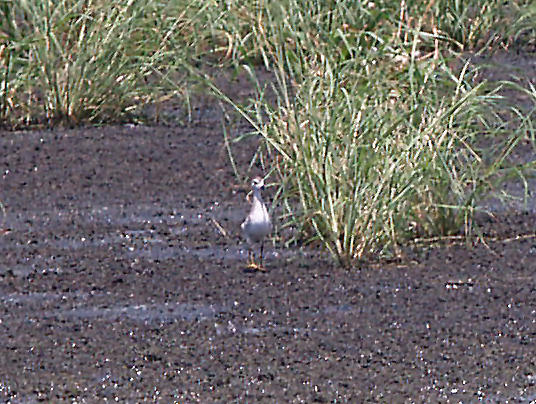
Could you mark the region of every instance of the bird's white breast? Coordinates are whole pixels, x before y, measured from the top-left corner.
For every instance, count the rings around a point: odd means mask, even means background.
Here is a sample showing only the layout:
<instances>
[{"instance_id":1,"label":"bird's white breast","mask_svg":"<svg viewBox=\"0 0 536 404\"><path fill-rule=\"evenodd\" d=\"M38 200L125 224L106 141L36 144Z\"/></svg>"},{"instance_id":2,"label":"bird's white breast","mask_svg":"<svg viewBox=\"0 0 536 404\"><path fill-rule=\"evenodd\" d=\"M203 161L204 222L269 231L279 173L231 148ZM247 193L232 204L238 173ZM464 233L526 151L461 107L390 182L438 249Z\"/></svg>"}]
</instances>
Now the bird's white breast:
<instances>
[{"instance_id":1,"label":"bird's white breast","mask_svg":"<svg viewBox=\"0 0 536 404\"><path fill-rule=\"evenodd\" d=\"M245 221L241 226L247 238L254 242L262 240L265 236L269 234L271 230L271 223L270 218L264 203L255 198L254 199L252 208L248 216Z\"/></svg>"}]
</instances>

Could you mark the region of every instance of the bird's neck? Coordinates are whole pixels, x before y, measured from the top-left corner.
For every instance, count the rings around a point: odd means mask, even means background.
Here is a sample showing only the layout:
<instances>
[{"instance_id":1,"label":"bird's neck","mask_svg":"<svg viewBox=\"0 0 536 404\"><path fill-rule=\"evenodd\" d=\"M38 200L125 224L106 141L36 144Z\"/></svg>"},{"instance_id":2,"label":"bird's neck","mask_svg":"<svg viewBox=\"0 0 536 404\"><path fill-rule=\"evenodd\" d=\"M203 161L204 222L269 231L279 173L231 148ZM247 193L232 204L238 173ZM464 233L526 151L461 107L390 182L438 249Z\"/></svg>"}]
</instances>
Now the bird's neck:
<instances>
[{"instance_id":1,"label":"bird's neck","mask_svg":"<svg viewBox=\"0 0 536 404\"><path fill-rule=\"evenodd\" d=\"M254 190L253 192L253 196L254 200L256 200L261 203L263 203L263 201L260 190Z\"/></svg>"}]
</instances>

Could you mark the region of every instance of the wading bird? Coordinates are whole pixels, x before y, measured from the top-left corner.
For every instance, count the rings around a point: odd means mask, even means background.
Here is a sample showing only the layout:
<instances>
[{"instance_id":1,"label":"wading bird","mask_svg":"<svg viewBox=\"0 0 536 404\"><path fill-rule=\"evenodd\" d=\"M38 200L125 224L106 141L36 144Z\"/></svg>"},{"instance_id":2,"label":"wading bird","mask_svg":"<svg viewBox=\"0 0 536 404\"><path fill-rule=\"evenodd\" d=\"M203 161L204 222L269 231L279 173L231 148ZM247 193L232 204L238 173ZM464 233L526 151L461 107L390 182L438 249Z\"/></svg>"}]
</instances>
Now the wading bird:
<instances>
[{"instance_id":1,"label":"wading bird","mask_svg":"<svg viewBox=\"0 0 536 404\"><path fill-rule=\"evenodd\" d=\"M255 177L252 181L251 185L253 194L253 199L250 212L245 220L242 224L241 227L248 244L248 268L264 271L265 270L262 264L263 258L263 244L264 238L272 231L272 225L270 217L261 195L261 190L264 189L264 180L259 177ZM252 250L252 244L260 242L260 259L259 264L255 263L255 256Z\"/></svg>"}]
</instances>

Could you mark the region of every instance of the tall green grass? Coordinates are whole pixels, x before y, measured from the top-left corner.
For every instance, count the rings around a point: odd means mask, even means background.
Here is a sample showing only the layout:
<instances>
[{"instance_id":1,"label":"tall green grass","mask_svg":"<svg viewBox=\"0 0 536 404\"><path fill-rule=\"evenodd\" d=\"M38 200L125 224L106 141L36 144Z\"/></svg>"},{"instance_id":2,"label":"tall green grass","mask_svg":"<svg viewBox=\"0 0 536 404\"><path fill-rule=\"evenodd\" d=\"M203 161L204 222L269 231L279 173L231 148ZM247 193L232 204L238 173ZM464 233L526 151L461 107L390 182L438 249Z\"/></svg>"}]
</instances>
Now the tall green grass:
<instances>
[{"instance_id":1,"label":"tall green grass","mask_svg":"<svg viewBox=\"0 0 536 404\"><path fill-rule=\"evenodd\" d=\"M509 163L509 155L523 136L522 131L511 128L499 112L504 109L497 85L475 81L476 69L469 63L456 62L454 52L483 39L487 34L477 30L470 35L462 23L470 14L460 15L457 22L437 19L431 30L428 13L445 11L441 8L424 9L423 2L400 3L393 14L393 2L338 2L331 4L290 0L284 5L271 3L257 9L252 30L257 52L274 73L274 81L268 84L276 95L275 102L264 97L268 90L259 83L252 67L247 68L258 88L258 96L249 110L229 100L264 139L265 150L272 159L273 172L281 185L279 202L286 208L285 225L299 227L301 239L320 239L342 265L349 266L357 260L374 254L397 255L399 245L414 237L460 233L470 235L473 230L473 218L481 199L509 175L522 173L519 167ZM412 6L422 11L421 17L408 18ZM496 20L490 16L489 24Z\"/></svg>"},{"instance_id":2,"label":"tall green grass","mask_svg":"<svg viewBox=\"0 0 536 404\"><path fill-rule=\"evenodd\" d=\"M284 0L271 2L263 0L173 0L162 2L155 0L124 0L113 2L98 0L1 0L0 5L0 121L9 126L68 123L72 124L93 123L140 118L146 106L174 96L183 96L189 92L190 84L185 81L182 66L186 64L239 62L272 64L276 49L292 49L300 43L318 47L319 53L338 52L340 58L352 59L359 53L366 53L380 42L384 46L401 42L411 43L413 30L421 31L419 49L425 54L446 44L453 50L465 50L491 43L506 42L521 35L533 38L531 1L519 0L505 3L499 0L446 0L310 1ZM521 24L508 24L515 20ZM516 29L504 31L509 26Z\"/></svg>"},{"instance_id":3,"label":"tall green grass","mask_svg":"<svg viewBox=\"0 0 536 404\"><path fill-rule=\"evenodd\" d=\"M184 17L186 8L184 2L169 5L152 0L134 0L115 2L96 0L25 0L21 1L3 1L0 5L0 36L2 40L0 51L1 70L0 103L0 119L10 125L45 123L52 125L59 123L78 124L88 122L96 123L121 119L138 111L138 107L153 102L163 95L158 82L153 79L155 72L162 71L171 58L183 58L190 44L185 42L181 48L170 48L170 38L192 38L188 34L191 28Z\"/></svg>"},{"instance_id":4,"label":"tall green grass","mask_svg":"<svg viewBox=\"0 0 536 404\"><path fill-rule=\"evenodd\" d=\"M307 75L294 95L285 77L279 77L278 104L275 109L260 99L256 106L257 125L269 148L279 156L273 163L278 180L284 188L281 203L288 208L288 223L301 227L302 237L319 238L339 261L347 266L357 259L376 253L396 253L398 245L415 236L445 235L462 232L471 233L473 216L480 200L503 176L514 170L505 163L512 146L522 138L518 133L508 134L494 110L498 97L483 84L471 86L469 73L463 71L457 76L452 75L443 61L436 77L428 80L418 64L411 64L396 73L396 81L384 70L385 65L366 69L359 65L326 63L318 67L324 73Z\"/></svg>"},{"instance_id":5,"label":"tall green grass","mask_svg":"<svg viewBox=\"0 0 536 404\"><path fill-rule=\"evenodd\" d=\"M536 43L536 4L532 1L528 1L521 4L514 3L513 7L514 11L513 12L516 16L512 24L509 25L507 31L510 38L519 45L523 46L532 46L533 50Z\"/></svg>"},{"instance_id":6,"label":"tall green grass","mask_svg":"<svg viewBox=\"0 0 536 404\"><path fill-rule=\"evenodd\" d=\"M308 40L324 50L341 51L365 51L376 39L388 42L412 42L412 32L417 30L421 33L419 46L423 52L435 50L437 46L457 52L464 51L490 51L500 46L506 46L522 32L534 39L536 30L531 26L534 5L531 0L515 0L507 2L500 0L387 0L366 1L348 0L337 1L333 0L321 1L292 0L270 1L210 0L200 19L196 19L198 31L206 31L208 26L215 49L228 58L249 62L264 61L268 67L272 62L271 58L277 46L292 46L298 41ZM340 41L346 41L348 46L341 46Z\"/></svg>"}]
</instances>

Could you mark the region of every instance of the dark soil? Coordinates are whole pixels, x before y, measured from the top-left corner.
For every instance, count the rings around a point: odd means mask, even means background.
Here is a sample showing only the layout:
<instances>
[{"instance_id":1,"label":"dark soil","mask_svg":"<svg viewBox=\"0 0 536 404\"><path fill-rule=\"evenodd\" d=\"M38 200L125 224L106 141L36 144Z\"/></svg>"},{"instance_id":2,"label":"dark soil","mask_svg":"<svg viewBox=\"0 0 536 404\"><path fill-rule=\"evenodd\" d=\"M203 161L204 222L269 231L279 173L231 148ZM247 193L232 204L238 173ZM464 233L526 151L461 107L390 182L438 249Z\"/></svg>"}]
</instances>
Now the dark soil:
<instances>
[{"instance_id":1,"label":"dark soil","mask_svg":"<svg viewBox=\"0 0 536 404\"><path fill-rule=\"evenodd\" d=\"M286 402L453 402L536 402L536 240L533 236L536 216L530 211L505 212L484 223L486 233L496 237L470 247L463 244L409 249L404 264L376 263L351 270L340 269L321 251L268 246L266 273L244 271L246 256L238 231L248 207L245 197L248 184L239 184L230 167L217 114L206 113L189 126L179 128L122 126L72 130L2 133L0 198L7 212L0 227L12 229L0 237L0 341L0 400L16 403L51 402ZM252 141L233 146L238 165L246 168L256 146Z\"/></svg>"}]
</instances>

